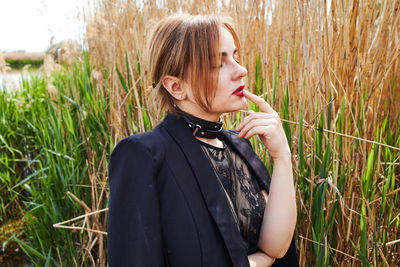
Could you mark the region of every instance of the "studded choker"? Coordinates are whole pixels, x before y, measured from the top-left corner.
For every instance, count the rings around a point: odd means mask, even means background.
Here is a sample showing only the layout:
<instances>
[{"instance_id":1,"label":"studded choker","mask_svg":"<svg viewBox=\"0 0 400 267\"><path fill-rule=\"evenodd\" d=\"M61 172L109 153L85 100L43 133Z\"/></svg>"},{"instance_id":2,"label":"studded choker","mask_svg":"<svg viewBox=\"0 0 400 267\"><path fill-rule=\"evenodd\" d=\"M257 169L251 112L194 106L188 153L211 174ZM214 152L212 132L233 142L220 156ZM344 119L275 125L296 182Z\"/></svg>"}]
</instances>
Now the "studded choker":
<instances>
[{"instance_id":1,"label":"studded choker","mask_svg":"<svg viewBox=\"0 0 400 267\"><path fill-rule=\"evenodd\" d=\"M193 135L199 137L203 137L211 139L217 138L222 130L222 123L221 119L217 122L208 121L194 116L190 114L187 113L183 115L184 120L188 123L189 128L193 131Z\"/></svg>"},{"instance_id":2,"label":"studded choker","mask_svg":"<svg viewBox=\"0 0 400 267\"><path fill-rule=\"evenodd\" d=\"M192 131L194 136L207 138L212 139L217 138L221 132L223 128L222 127L223 124L221 118L220 118L218 122L210 121L199 118L192 115L179 109L177 106L175 106L182 114L184 120L185 120L189 127Z\"/></svg>"}]
</instances>

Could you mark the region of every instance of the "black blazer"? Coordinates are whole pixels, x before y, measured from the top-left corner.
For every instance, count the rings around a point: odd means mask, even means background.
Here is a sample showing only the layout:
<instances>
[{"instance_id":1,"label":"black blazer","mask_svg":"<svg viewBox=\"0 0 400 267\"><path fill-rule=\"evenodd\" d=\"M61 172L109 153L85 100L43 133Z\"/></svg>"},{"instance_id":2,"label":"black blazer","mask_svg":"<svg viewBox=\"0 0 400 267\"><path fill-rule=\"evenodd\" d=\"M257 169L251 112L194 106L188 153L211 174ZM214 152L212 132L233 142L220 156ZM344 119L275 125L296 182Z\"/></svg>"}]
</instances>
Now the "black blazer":
<instances>
[{"instance_id":1,"label":"black blazer","mask_svg":"<svg viewBox=\"0 0 400 267\"><path fill-rule=\"evenodd\" d=\"M168 114L164 120L151 131L128 137L119 142L112 153L109 168L110 197L107 229L108 233L108 256L109 266L171 266L175 267L226 266L249 266L247 255L247 245L243 240L230 211L229 204L210 163L184 120L173 115ZM252 149L250 142L237 136L236 132L223 129L223 138L246 162L260 185L269 192L270 177L264 165ZM279 265L280 260L284 266L298 266L294 241L283 259L275 261L275 265Z\"/></svg>"}]
</instances>

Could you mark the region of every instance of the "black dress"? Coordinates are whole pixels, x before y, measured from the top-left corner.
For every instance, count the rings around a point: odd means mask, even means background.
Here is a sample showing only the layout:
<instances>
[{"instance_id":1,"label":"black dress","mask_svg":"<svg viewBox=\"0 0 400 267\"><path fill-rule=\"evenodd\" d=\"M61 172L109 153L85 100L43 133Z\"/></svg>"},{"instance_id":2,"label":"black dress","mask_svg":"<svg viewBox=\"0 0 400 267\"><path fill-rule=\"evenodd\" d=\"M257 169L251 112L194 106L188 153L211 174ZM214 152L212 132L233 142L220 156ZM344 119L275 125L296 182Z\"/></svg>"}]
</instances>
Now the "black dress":
<instances>
[{"instance_id":1,"label":"black dress","mask_svg":"<svg viewBox=\"0 0 400 267\"><path fill-rule=\"evenodd\" d=\"M257 243L266 203L260 187L241 158L223 142L224 146L222 148L216 147L204 142L199 141L203 150L210 161L213 167L220 184L223 188L231 208L232 214L237 224L241 234L248 248L248 255L257 252Z\"/></svg>"},{"instance_id":2,"label":"black dress","mask_svg":"<svg viewBox=\"0 0 400 267\"><path fill-rule=\"evenodd\" d=\"M222 148L213 146L207 143L198 140L203 151L213 167L220 184L223 188L231 208L232 216L234 217L242 237L248 248L248 255L260 251L257 245L265 208L266 204L265 199L261 191L262 186L260 186L245 163L239 155L233 150L222 140L223 144ZM286 255L282 258L276 260L273 266L299 266L294 240L293 239Z\"/></svg>"}]
</instances>

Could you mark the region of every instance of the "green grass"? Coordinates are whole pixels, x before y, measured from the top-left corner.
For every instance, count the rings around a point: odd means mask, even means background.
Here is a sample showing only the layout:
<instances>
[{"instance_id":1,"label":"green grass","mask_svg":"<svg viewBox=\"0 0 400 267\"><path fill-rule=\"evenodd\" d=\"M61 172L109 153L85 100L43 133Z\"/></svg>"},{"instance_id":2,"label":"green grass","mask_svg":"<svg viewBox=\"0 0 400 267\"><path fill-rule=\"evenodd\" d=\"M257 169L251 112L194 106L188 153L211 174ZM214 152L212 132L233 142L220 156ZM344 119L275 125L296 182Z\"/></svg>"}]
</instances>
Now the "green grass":
<instances>
[{"instance_id":1,"label":"green grass","mask_svg":"<svg viewBox=\"0 0 400 267\"><path fill-rule=\"evenodd\" d=\"M36 266L42 266L48 262L52 267L60 264L59 256L63 265L72 266L77 262L89 263L89 252L95 257L100 254L96 249L104 249L104 244L99 245L88 251L84 250L95 236L89 237L87 232L72 231L64 229L54 228L53 224L64 221L85 213L84 208L66 194L70 192L96 211L96 205L106 206L106 194L94 196L97 191L91 191L91 186L98 180L94 180L94 174L105 173L108 153L111 149L107 119L108 105L104 92L98 89L91 79L89 63L85 60L84 64L76 64L74 68L55 73L53 79L57 92L50 95L43 77L34 77L29 81L23 81L23 90L14 92L0 91L0 107L2 116L1 133L1 169L0 173L1 185L0 189L1 197L2 221L15 217L25 221L27 225L23 232L27 239L19 240L16 236L12 237L29 256ZM96 225L96 229L104 231L104 225ZM97 218L104 222L104 214ZM93 227L90 220L86 226Z\"/></svg>"},{"instance_id":2,"label":"green grass","mask_svg":"<svg viewBox=\"0 0 400 267\"><path fill-rule=\"evenodd\" d=\"M15 60L6 60L6 62L12 70L22 70L22 68L26 65L30 65L30 69L39 69L43 64L43 60L27 60L17 59Z\"/></svg>"}]
</instances>

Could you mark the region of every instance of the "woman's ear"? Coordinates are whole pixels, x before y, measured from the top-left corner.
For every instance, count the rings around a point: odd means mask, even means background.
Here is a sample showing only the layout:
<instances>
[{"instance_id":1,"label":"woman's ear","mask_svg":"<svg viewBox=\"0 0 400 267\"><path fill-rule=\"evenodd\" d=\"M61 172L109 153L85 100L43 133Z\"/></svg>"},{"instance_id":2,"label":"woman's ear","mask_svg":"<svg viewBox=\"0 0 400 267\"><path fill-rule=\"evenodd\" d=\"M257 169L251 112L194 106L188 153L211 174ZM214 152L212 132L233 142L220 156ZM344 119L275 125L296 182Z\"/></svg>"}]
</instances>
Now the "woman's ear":
<instances>
[{"instance_id":1,"label":"woman's ear","mask_svg":"<svg viewBox=\"0 0 400 267\"><path fill-rule=\"evenodd\" d=\"M164 87L174 98L178 100L182 100L186 98L187 94L185 89L182 85L182 83L180 79L176 77L168 75L167 75L162 78L162 83Z\"/></svg>"}]
</instances>

